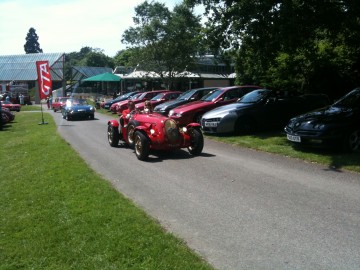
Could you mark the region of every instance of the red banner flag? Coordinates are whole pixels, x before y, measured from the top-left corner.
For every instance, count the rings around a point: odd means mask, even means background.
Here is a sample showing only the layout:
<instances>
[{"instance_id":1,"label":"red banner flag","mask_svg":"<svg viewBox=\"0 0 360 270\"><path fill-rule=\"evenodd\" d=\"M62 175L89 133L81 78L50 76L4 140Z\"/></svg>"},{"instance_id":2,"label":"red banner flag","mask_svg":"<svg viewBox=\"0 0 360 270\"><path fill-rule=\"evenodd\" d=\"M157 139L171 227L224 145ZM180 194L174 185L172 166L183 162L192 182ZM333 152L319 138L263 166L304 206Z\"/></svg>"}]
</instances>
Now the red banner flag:
<instances>
[{"instance_id":1,"label":"red banner flag","mask_svg":"<svg viewBox=\"0 0 360 270\"><path fill-rule=\"evenodd\" d=\"M52 92L52 82L49 64L48 61L38 61L36 62L37 68L38 79L39 93L40 99L44 99L50 96Z\"/></svg>"}]
</instances>

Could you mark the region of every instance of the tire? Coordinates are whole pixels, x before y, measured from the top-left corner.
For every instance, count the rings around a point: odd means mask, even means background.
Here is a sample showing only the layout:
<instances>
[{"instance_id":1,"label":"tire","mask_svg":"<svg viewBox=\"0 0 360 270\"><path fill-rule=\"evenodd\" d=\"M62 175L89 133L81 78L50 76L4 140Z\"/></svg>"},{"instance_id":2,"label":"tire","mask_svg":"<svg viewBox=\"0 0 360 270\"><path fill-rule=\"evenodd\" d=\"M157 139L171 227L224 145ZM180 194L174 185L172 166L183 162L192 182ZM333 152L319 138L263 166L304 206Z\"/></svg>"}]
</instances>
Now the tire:
<instances>
[{"instance_id":1,"label":"tire","mask_svg":"<svg viewBox=\"0 0 360 270\"><path fill-rule=\"evenodd\" d=\"M135 127L136 127L134 123L130 123L129 125L128 123L127 130L127 142L130 148L133 148L134 146L134 139Z\"/></svg>"},{"instance_id":2,"label":"tire","mask_svg":"<svg viewBox=\"0 0 360 270\"><path fill-rule=\"evenodd\" d=\"M356 129L349 132L349 133L345 138L344 145L345 151L352 152L360 152L360 129Z\"/></svg>"},{"instance_id":3,"label":"tire","mask_svg":"<svg viewBox=\"0 0 360 270\"><path fill-rule=\"evenodd\" d=\"M118 146L120 136L117 128L113 127L112 125L108 125L107 133L108 141L110 145L110 146L114 147Z\"/></svg>"},{"instance_id":4,"label":"tire","mask_svg":"<svg viewBox=\"0 0 360 270\"><path fill-rule=\"evenodd\" d=\"M94 114L91 114L90 116L90 120L94 120L95 116L94 118Z\"/></svg>"},{"instance_id":5,"label":"tire","mask_svg":"<svg viewBox=\"0 0 360 270\"><path fill-rule=\"evenodd\" d=\"M195 129L193 128L189 130L191 144L188 148L189 153L193 155L200 155L203 149L204 144L204 140L203 135L199 129Z\"/></svg>"},{"instance_id":6,"label":"tire","mask_svg":"<svg viewBox=\"0 0 360 270\"><path fill-rule=\"evenodd\" d=\"M150 149L150 145L149 141L145 135L141 132L140 131L136 131L134 134L134 143L136 158L137 156L138 160L142 160L142 161L147 159L149 155Z\"/></svg>"}]
</instances>

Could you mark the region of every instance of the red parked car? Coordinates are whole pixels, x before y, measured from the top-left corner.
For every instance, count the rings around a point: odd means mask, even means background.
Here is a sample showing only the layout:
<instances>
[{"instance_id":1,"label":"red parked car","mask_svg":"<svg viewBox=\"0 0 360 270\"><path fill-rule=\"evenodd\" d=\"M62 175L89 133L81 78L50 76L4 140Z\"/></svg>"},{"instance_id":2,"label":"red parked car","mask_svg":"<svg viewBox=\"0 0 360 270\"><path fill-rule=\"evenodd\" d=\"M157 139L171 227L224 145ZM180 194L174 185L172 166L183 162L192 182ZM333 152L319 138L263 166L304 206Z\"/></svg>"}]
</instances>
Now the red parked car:
<instances>
[{"instance_id":1,"label":"red parked car","mask_svg":"<svg viewBox=\"0 0 360 270\"><path fill-rule=\"evenodd\" d=\"M111 120L108 122L107 135L110 146L117 147L120 139L122 140L128 145L135 148L135 154L139 160L146 160L150 154L150 150L172 150L184 148L187 148L191 155L200 155L203 149L204 139L198 123L191 123L184 127L180 127L174 120L157 113L139 113L134 110L133 112L128 114L126 125L120 116L120 120Z\"/></svg>"},{"instance_id":2,"label":"red parked car","mask_svg":"<svg viewBox=\"0 0 360 270\"><path fill-rule=\"evenodd\" d=\"M165 102L178 98L182 93L181 91L170 91L166 92L160 93L151 99L150 98L150 103L153 109L154 107L158 105ZM145 102L143 102L136 104L136 106L135 106L137 110L143 110L144 108Z\"/></svg>"},{"instance_id":3,"label":"red parked car","mask_svg":"<svg viewBox=\"0 0 360 270\"><path fill-rule=\"evenodd\" d=\"M110 111L114 114L117 113L118 108L119 104L123 101L125 101L125 100L120 100L122 101L118 101L110 105L111 106L107 109ZM127 99L126 98L127 102L129 100L134 100L138 98L139 96L143 94L143 92L139 92L141 93L138 93L132 96Z\"/></svg>"},{"instance_id":4,"label":"red parked car","mask_svg":"<svg viewBox=\"0 0 360 270\"><path fill-rule=\"evenodd\" d=\"M185 104L175 108L169 112L169 117L175 120L181 125L185 125L188 123L193 122L200 123L201 118L204 113L213 109L220 106L236 102L240 98L244 95L256 89L260 89L260 86L247 85L243 86L233 86L221 88L218 88L212 91L199 100Z\"/></svg>"},{"instance_id":5,"label":"red parked car","mask_svg":"<svg viewBox=\"0 0 360 270\"><path fill-rule=\"evenodd\" d=\"M52 104L52 108L54 112L59 111L61 111L63 106L65 106L66 102L69 98L70 97L59 97L55 98Z\"/></svg>"},{"instance_id":6,"label":"red parked car","mask_svg":"<svg viewBox=\"0 0 360 270\"><path fill-rule=\"evenodd\" d=\"M153 90L155 91L151 91L143 92L137 97L131 100L136 104L152 99L155 96L160 93L167 92L170 90ZM122 111L128 108L128 100L124 100L124 101L119 102L112 105L111 108L110 108L113 113L121 114Z\"/></svg>"},{"instance_id":7,"label":"red parked car","mask_svg":"<svg viewBox=\"0 0 360 270\"><path fill-rule=\"evenodd\" d=\"M19 112L21 109L21 105L19 104L15 104L9 101L1 101L2 107L3 108L7 108L11 111L15 111Z\"/></svg>"}]
</instances>

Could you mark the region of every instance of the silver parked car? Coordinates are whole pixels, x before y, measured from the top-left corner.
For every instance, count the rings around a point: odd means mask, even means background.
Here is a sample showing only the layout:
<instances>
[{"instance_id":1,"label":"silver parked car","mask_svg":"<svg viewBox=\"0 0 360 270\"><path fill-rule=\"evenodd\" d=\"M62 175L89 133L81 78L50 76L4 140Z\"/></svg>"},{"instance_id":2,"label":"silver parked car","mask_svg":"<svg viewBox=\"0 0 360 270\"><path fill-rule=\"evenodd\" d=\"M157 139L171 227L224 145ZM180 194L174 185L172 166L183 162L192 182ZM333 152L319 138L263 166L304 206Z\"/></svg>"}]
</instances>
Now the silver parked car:
<instances>
[{"instance_id":1,"label":"silver parked car","mask_svg":"<svg viewBox=\"0 0 360 270\"><path fill-rule=\"evenodd\" d=\"M228 105L218 107L204 114L201 120L201 125L204 132L217 134L224 133L247 134L255 131L282 128L288 122L290 118L296 115L325 106L329 104L329 99L327 95L321 94L311 94L305 95L284 93L266 89L257 89L245 95L236 102Z\"/></svg>"}]
</instances>

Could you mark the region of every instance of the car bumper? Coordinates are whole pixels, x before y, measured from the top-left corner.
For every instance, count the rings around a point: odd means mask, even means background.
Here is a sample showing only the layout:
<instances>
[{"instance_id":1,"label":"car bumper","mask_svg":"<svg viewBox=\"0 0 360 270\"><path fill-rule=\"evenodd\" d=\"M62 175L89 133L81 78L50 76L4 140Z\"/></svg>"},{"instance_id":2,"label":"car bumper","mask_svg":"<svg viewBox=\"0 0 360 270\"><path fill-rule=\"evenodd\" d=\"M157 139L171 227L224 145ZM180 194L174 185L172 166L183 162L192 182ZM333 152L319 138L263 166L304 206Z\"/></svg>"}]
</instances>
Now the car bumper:
<instances>
[{"instance_id":1,"label":"car bumper","mask_svg":"<svg viewBox=\"0 0 360 270\"><path fill-rule=\"evenodd\" d=\"M82 111L78 112L71 112L67 113L70 114L68 115L74 118L85 118L94 116L94 112L90 111Z\"/></svg>"},{"instance_id":2,"label":"car bumper","mask_svg":"<svg viewBox=\"0 0 360 270\"><path fill-rule=\"evenodd\" d=\"M304 146L316 147L320 148L335 147L342 143L344 139L344 134L338 131L330 132L310 131L304 130L300 130L294 131L287 127L283 130L286 132L287 140L295 145Z\"/></svg>"},{"instance_id":3,"label":"car bumper","mask_svg":"<svg viewBox=\"0 0 360 270\"><path fill-rule=\"evenodd\" d=\"M201 127L204 133L211 134L224 134L233 133L234 131L235 123L235 119L231 119L227 118L228 119L218 118L212 118L210 119L202 119L201 122Z\"/></svg>"}]
</instances>

